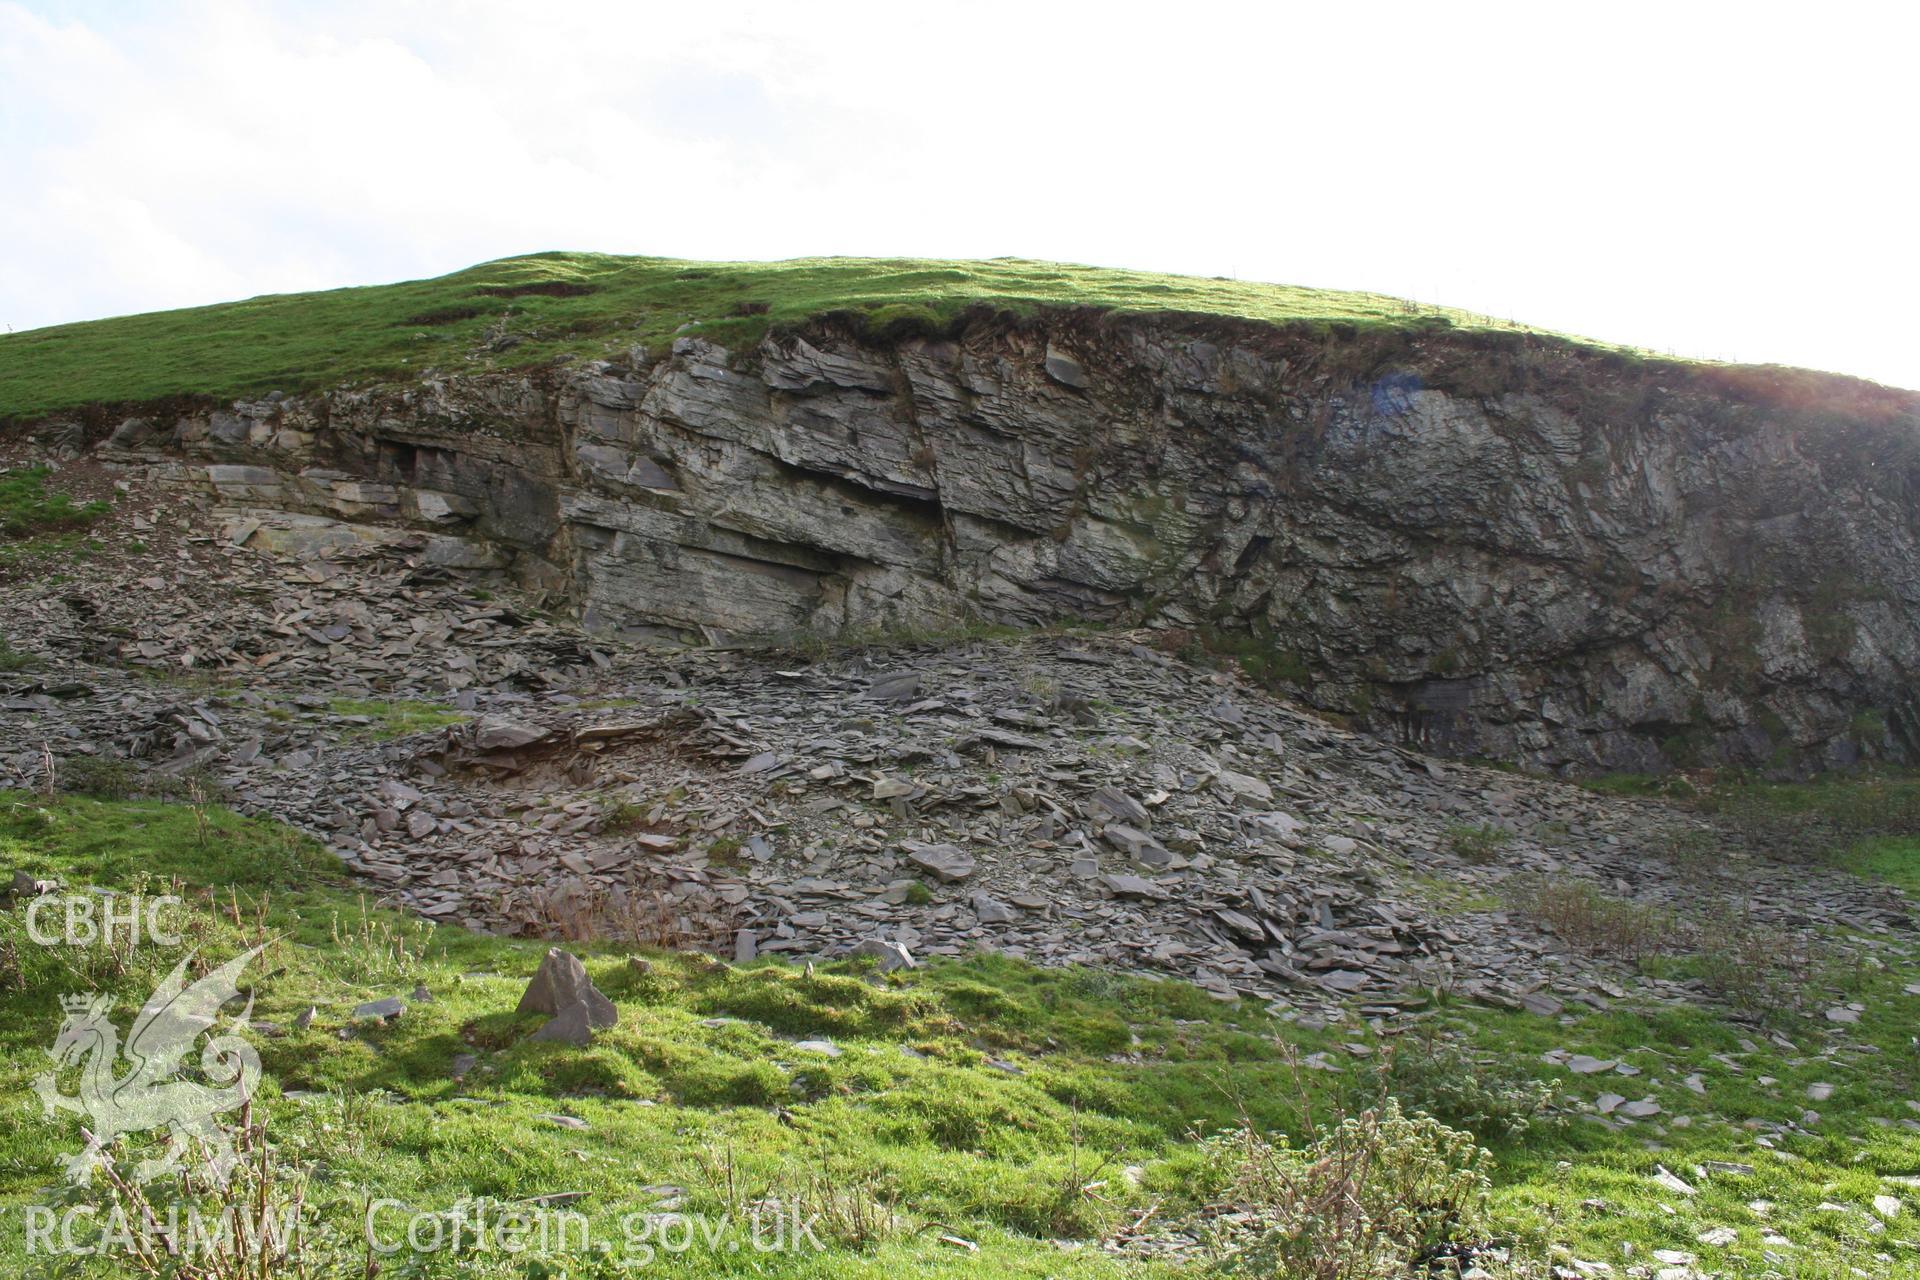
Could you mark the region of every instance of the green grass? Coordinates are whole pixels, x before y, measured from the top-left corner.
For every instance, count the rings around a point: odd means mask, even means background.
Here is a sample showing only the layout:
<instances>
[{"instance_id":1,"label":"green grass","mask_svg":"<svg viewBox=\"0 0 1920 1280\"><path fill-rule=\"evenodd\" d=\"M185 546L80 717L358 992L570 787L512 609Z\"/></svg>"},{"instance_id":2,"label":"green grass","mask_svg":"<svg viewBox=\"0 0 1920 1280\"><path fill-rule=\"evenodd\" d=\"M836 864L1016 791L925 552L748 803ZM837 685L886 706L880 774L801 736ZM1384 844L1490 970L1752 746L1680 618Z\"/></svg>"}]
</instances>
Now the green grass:
<instances>
[{"instance_id":1,"label":"green grass","mask_svg":"<svg viewBox=\"0 0 1920 1280\"><path fill-rule=\"evenodd\" d=\"M1920 775L1901 773L1848 773L1826 775L1807 782L1752 781L1736 778L1703 791L1700 806L1710 812L1817 818L1863 832L1903 827L1920 831Z\"/></svg>"},{"instance_id":2,"label":"green grass","mask_svg":"<svg viewBox=\"0 0 1920 1280\"><path fill-rule=\"evenodd\" d=\"M1920 896L1920 839L1892 837L1864 841L1841 859L1841 864L1861 875L1895 885L1910 894Z\"/></svg>"},{"instance_id":3,"label":"green grass","mask_svg":"<svg viewBox=\"0 0 1920 1280\"><path fill-rule=\"evenodd\" d=\"M938 329L976 303L1019 313L1056 305L1139 312L1193 312L1272 322L1401 327L1513 328L1504 322L1377 295L1007 259L964 261L847 258L727 263L576 253L544 253L490 262L434 279L313 293L267 296L232 303L51 327L0 337L0 420L37 416L90 403L149 401L182 394L228 398L280 389L289 393L373 379L532 365L564 355L600 355L642 345L659 354L683 325L726 346L751 343L771 326L791 325L828 312L853 313L877 333ZM514 334L514 345L490 350L489 334Z\"/></svg>"},{"instance_id":4,"label":"green grass","mask_svg":"<svg viewBox=\"0 0 1920 1280\"><path fill-rule=\"evenodd\" d=\"M28 467L0 473L0 536L11 539L40 533L84 528L109 510L105 502L76 503L69 494L48 490L46 482L51 470L45 467Z\"/></svg>"},{"instance_id":5,"label":"green grass","mask_svg":"<svg viewBox=\"0 0 1920 1280\"><path fill-rule=\"evenodd\" d=\"M387 701L335 698L328 705L334 715L351 718L364 733L380 741L464 722L471 717L464 713L438 704L407 700Z\"/></svg>"},{"instance_id":6,"label":"green grass","mask_svg":"<svg viewBox=\"0 0 1920 1280\"><path fill-rule=\"evenodd\" d=\"M474 1194L509 1199L573 1190L602 1228L646 1203L635 1187L670 1182L688 1188L691 1208L719 1211L725 1195L713 1160L724 1152L755 1185L814 1175L881 1186L920 1221L937 1220L982 1246L977 1256L909 1234L827 1259L785 1258L766 1274L878 1276L907 1263L927 1273L1112 1275L1099 1255L1061 1255L1046 1239L1108 1228L1125 1207L1062 1190L1079 1160L1090 1170L1108 1152L1146 1158L1181 1145L1190 1127L1221 1128L1237 1115L1237 1092L1270 1125L1290 1115L1263 1014L1238 1025L1196 988L1083 973L1045 973L999 959L948 965L876 982L857 967L724 966L690 955L653 954L642 972L621 948L581 948L599 985L619 1003L623 1020L586 1051L524 1042L541 1019L515 1018L512 1006L546 946L435 927L367 905L312 844L276 826L213 809L204 842L190 808L150 802L0 795L0 885L20 869L95 886L186 896L186 945L224 959L265 933L283 937L264 957L254 1017L286 1026L310 1003L323 1011L310 1030L259 1040L277 1141L325 1163L333 1180L440 1210ZM177 958L178 950L34 947L17 912L0 915L0 1095L24 1117L37 1109L27 1088L60 1021L56 993L94 988L114 993L121 1025ZM69 1125L0 1126L0 1273L16 1274L19 1210L52 1181L52 1155L75 1144ZM419 983L435 995L391 1026L338 1035L355 1003L410 992ZM844 1052L834 1059L793 1048L796 1038L831 1038ZM456 1054L476 1053L480 1065L457 1082L450 1067ZM592 1127L576 1132L541 1117L574 1115ZM323 1096L295 1103L288 1090Z\"/></svg>"},{"instance_id":7,"label":"green grass","mask_svg":"<svg viewBox=\"0 0 1920 1280\"><path fill-rule=\"evenodd\" d=\"M1802 783L1738 783L1707 793L1704 806L1752 833L1760 843L1804 854L1808 834L1825 845L1813 851L1842 869L1894 885L1910 893L1920 894L1920 777L1902 773L1856 775L1833 775Z\"/></svg>"},{"instance_id":8,"label":"green grass","mask_svg":"<svg viewBox=\"0 0 1920 1280\"><path fill-rule=\"evenodd\" d=\"M311 842L271 823L176 805L0 793L0 885L21 870L103 888L179 892L184 944L217 961L273 937L252 984L256 1019L289 1027L309 1005L321 1011L308 1030L257 1038L266 1074L262 1100L282 1156L319 1166L321 1189L353 1202L370 1193L441 1211L476 1194L508 1201L569 1191L601 1239L650 1200L644 1186L681 1186L688 1211L716 1213L767 1192L799 1198L823 1185L896 1203L909 1225L868 1240L837 1237L827 1253L657 1258L649 1274L838 1277L947 1274L1082 1277L1165 1273L1050 1241L1095 1238L1153 1205L1170 1221L1192 1209L1198 1136L1241 1124L1302 1134L1301 1098L1320 1109L1377 1096L1374 1068L1390 1045L1358 1020L1308 1032L1247 1006L1223 1006L1188 984L974 957L880 978L862 964L733 966L699 956L578 948L622 1017L588 1049L530 1044L513 1004L547 944L437 927L370 905ZM1794 1240L1794 1276L1912 1274L1911 1215L1872 1237L1858 1214L1821 1208L1913 1193L1883 1179L1920 1173L1920 1136L1899 1125L1920 1089L1909 960L1898 957L1825 996L1864 1003L1860 1025L1840 1031L1816 1018L1780 1023L1791 1049L1708 1010L1620 1003L1554 1020L1439 998L1430 1024L1485 1073L1389 1076L1433 1091L1434 1105L1476 1115L1488 1088L1538 1080L1584 1103L1606 1090L1658 1099L1666 1114L1616 1132L1581 1111L1491 1139L1496 1229L1535 1251L1547 1240L1620 1270L1657 1249L1684 1248L1725 1274L1760 1274L1767 1266L1751 1199L1773 1201L1767 1222ZM0 1274L22 1274L22 1213L54 1180L53 1156L76 1145L72 1123L42 1124L28 1088L60 1023L58 993L108 991L122 1027L181 949L32 946L18 910L0 913L0 1102L13 1122L0 1127ZM1555 1048L1626 1060L1642 1074L1572 1077L1540 1056ZM397 994L412 1006L394 1024L348 1026L354 1004ZM1293 1072L1278 1045L1328 1053L1339 1072ZM552 1272L479 1258L458 1274L528 1277ZM1702 1190L1680 1197L1650 1181L1662 1164ZM1753 1175L1695 1175L1706 1160L1751 1163ZM1721 1224L1738 1229L1733 1246L1698 1246L1693 1237ZM833 1040L838 1058L797 1049L799 1038ZM1805 1124L1763 1149L1764 1124ZM1814 1080L1838 1086L1828 1102L1806 1100ZM977 1242L977 1255L938 1241L943 1233ZM602 1274L576 1258L571 1275ZM475 1061L455 1079L457 1054Z\"/></svg>"},{"instance_id":9,"label":"green grass","mask_svg":"<svg viewBox=\"0 0 1920 1280\"><path fill-rule=\"evenodd\" d=\"M4 636L0 636L0 674L12 674L35 669L40 665L40 660L32 654L13 649Z\"/></svg>"},{"instance_id":10,"label":"green grass","mask_svg":"<svg viewBox=\"0 0 1920 1280\"><path fill-rule=\"evenodd\" d=\"M89 556L101 549L101 544L87 536L86 529L111 509L102 501L76 502L71 495L48 488L49 468L27 467L0 473L0 575L23 569L33 570L46 561L63 556ZM4 645L0 645L0 664L5 660Z\"/></svg>"},{"instance_id":11,"label":"green grass","mask_svg":"<svg viewBox=\"0 0 1920 1280\"><path fill-rule=\"evenodd\" d=\"M1666 797L1683 798L1693 796L1697 789L1681 774L1656 775L1640 773L1620 772L1575 779L1577 785L1603 794L1639 797Z\"/></svg>"}]
</instances>

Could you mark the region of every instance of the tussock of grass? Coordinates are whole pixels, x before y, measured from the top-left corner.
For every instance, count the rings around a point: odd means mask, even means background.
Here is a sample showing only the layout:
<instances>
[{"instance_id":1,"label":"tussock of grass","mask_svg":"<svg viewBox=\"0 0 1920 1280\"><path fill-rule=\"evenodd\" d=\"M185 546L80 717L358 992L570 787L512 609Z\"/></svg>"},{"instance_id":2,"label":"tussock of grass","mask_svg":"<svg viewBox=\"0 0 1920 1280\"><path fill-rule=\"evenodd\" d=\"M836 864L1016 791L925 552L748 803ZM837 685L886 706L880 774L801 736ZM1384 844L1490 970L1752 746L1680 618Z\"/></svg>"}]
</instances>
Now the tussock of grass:
<instances>
[{"instance_id":1,"label":"tussock of grass","mask_svg":"<svg viewBox=\"0 0 1920 1280\"><path fill-rule=\"evenodd\" d=\"M1638 961L1675 946L1680 923L1671 912L1629 899L1617 897L1583 881L1557 879L1537 873L1514 876L1503 885L1504 897L1515 910L1531 917L1570 945L1593 953Z\"/></svg>"},{"instance_id":2,"label":"tussock of grass","mask_svg":"<svg viewBox=\"0 0 1920 1280\"><path fill-rule=\"evenodd\" d=\"M51 470L45 467L28 467L0 473L0 537L19 538L34 534L83 528L108 511L108 505L101 501L78 503L69 495L46 487Z\"/></svg>"},{"instance_id":3,"label":"tussock of grass","mask_svg":"<svg viewBox=\"0 0 1920 1280\"><path fill-rule=\"evenodd\" d=\"M40 665L40 660L33 654L13 649L4 636L0 636L0 674L12 674L34 669Z\"/></svg>"},{"instance_id":4,"label":"tussock of grass","mask_svg":"<svg viewBox=\"0 0 1920 1280\"><path fill-rule=\"evenodd\" d=\"M6 572L65 554L89 555L101 546L87 537L85 530L110 509L104 501L76 502L70 494L48 489L49 467L32 467L0 472L0 572ZM8 669L10 650L0 641L0 670Z\"/></svg>"},{"instance_id":5,"label":"tussock of grass","mask_svg":"<svg viewBox=\"0 0 1920 1280\"><path fill-rule=\"evenodd\" d=\"M405 700L387 701L335 698L330 701L329 708L336 715L366 720L365 732L374 738L384 740L464 722L471 717L452 708L432 703Z\"/></svg>"}]
</instances>

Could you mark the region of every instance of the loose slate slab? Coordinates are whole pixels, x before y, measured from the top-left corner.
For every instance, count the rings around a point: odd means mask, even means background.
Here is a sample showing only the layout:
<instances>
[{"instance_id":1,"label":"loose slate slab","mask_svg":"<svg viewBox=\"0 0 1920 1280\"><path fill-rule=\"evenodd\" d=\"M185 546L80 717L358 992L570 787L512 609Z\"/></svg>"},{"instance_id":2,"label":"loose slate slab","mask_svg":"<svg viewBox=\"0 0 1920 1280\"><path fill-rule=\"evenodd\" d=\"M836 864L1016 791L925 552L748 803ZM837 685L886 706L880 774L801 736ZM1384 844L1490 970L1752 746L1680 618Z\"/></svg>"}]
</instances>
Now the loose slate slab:
<instances>
[{"instance_id":1,"label":"loose slate slab","mask_svg":"<svg viewBox=\"0 0 1920 1280\"><path fill-rule=\"evenodd\" d=\"M1136 828L1144 828L1150 824L1151 819L1148 810L1139 802L1116 787L1104 786L1095 790L1088 800L1088 808L1096 814L1104 814L1114 821L1127 824Z\"/></svg>"},{"instance_id":2,"label":"loose slate slab","mask_svg":"<svg viewBox=\"0 0 1920 1280\"><path fill-rule=\"evenodd\" d=\"M1119 874L1107 874L1099 877L1100 882L1116 897L1125 898L1156 898L1164 896L1163 891L1151 881L1139 876Z\"/></svg>"},{"instance_id":3,"label":"loose slate slab","mask_svg":"<svg viewBox=\"0 0 1920 1280\"><path fill-rule=\"evenodd\" d=\"M943 882L952 883L961 881L972 875L976 868L975 859L958 846L950 844L911 844L906 846L909 860L915 865L925 870Z\"/></svg>"},{"instance_id":4,"label":"loose slate slab","mask_svg":"<svg viewBox=\"0 0 1920 1280\"><path fill-rule=\"evenodd\" d=\"M472 742L475 749L484 752L517 750L541 741L549 736L549 731L502 717L482 717L473 725Z\"/></svg>"},{"instance_id":5,"label":"loose slate slab","mask_svg":"<svg viewBox=\"0 0 1920 1280\"><path fill-rule=\"evenodd\" d=\"M907 948L899 943L879 938L869 938L861 941L852 950L852 954L858 956L874 956L878 958L880 972L885 973L901 968L914 969L915 962Z\"/></svg>"},{"instance_id":6,"label":"loose slate slab","mask_svg":"<svg viewBox=\"0 0 1920 1280\"><path fill-rule=\"evenodd\" d=\"M384 1021L399 1017L404 1012L406 1007L403 1001L396 996L359 1005L352 1011L351 1018L356 1021L367 1020L379 1020Z\"/></svg>"},{"instance_id":7,"label":"loose slate slab","mask_svg":"<svg viewBox=\"0 0 1920 1280\"><path fill-rule=\"evenodd\" d=\"M885 702L909 702L917 698L921 685L921 675L916 670L886 674L875 678L869 686L868 697Z\"/></svg>"},{"instance_id":8,"label":"loose slate slab","mask_svg":"<svg viewBox=\"0 0 1920 1280\"><path fill-rule=\"evenodd\" d=\"M1122 823L1115 823L1105 827L1104 838L1135 861L1151 867L1165 867L1171 863L1172 855L1156 839L1144 832Z\"/></svg>"},{"instance_id":9,"label":"loose slate slab","mask_svg":"<svg viewBox=\"0 0 1920 1280\"><path fill-rule=\"evenodd\" d=\"M1018 917L1018 912L1006 904L999 901L983 891L976 891L971 898L971 905L978 920L983 924L997 924L1010 922Z\"/></svg>"}]
</instances>

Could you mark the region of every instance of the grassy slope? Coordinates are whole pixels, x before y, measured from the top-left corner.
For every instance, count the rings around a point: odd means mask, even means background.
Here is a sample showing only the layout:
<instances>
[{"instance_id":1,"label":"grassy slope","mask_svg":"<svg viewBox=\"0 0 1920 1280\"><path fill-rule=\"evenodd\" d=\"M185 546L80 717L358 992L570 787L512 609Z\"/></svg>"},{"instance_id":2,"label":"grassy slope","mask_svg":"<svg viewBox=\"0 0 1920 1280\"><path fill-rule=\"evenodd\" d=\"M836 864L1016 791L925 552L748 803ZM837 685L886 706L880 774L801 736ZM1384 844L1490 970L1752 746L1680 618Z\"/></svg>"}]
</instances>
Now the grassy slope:
<instances>
[{"instance_id":1,"label":"grassy slope","mask_svg":"<svg viewBox=\"0 0 1920 1280\"><path fill-rule=\"evenodd\" d=\"M0 581L4 581L11 571L62 553L90 554L99 544L88 539L84 530L110 509L105 501L77 502L65 493L48 490L45 483L50 471L44 467L30 467L0 473ZM0 670L8 669L5 657L0 656ZM0 655L6 652L4 637L0 637Z\"/></svg>"},{"instance_id":2,"label":"grassy slope","mask_svg":"<svg viewBox=\"0 0 1920 1280\"><path fill-rule=\"evenodd\" d=\"M643 973L617 948L585 948L591 972L621 1008L621 1024L585 1050L529 1044L511 1008L545 944L477 936L368 909L312 846L281 828L217 812L204 842L188 809L164 804L0 795L0 884L19 868L122 889L182 878L192 903L187 943L223 959L265 931L287 935L267 956L255 1017L288 1025L310 1002L322 1011L310 1030L261 1040L269 1111L281 1150L326 1165L329 1188L442 1210L465 1197L585 1193L577 1207L608 1232L662 1183L686 1188L689 1210L724 1209L728 1166L741 1183L794 1196L809 1178L881 1189L929 1230L824 1253L744 1257L702 1252L654 1264L649 1273L874 1277L893 1273L1104 1276L1121 1268L1091 1248L1063 1252L1048 1240L1097 1234L1157 1203L1164 1218L1182 1212L1194 1162L1190 1136L1238 1121L1298 1131L1294 1085L1269 1036L1334 1053L1340 1074L1305 1073L1322 1104L1366 1075L1338 1044L1379 1042L1361 1023L1311 1032L1215 1003L1191 987L975 958L873 982L840 965L810 976L776 962L737 967L688 956L654 955ZM1489 1057L1550 1077L1539 1055L1556 1047L1631 1060L1644 1074L1571 1079L1570 1096L1651 1095L1692 1127L1645 1123L1617 1132L1580 1117L1497 1147L1499 1225L1522 1238L1570 1241L1579 1257L1621 1265L1683 1248L1733 1275L1765 1269L1755 1198L1773 1202L1763 1221L1792 1239L1790 1275L1912 1274L1912 1210L1875 1235L1860 1212L1891 1176L1920 1174L1920 1136L1897 1123L1920 1088L1910 1030L1920 1002L1901 987L1919 976L1898 964L1849 978L1866 1015L1847 1037L1866 1049L1836 1054L1821 1023L1784 1024L1791 1050L1707 1012L1620 1006L1559 1021L1443 1002L1441 1016ZM121 1026L179 953L150 948L117 965L104 953L29 946L17 912L0 914L0 1101L0 1273L20 1274L21 1208L53 1180L53 1155L76 1145L71 1124L41 1125L28 1086L59 1023L56 993L93 988L114 992ZM341 1033L356 1002L410 992L418 982L435 995L391 1025ZM1788 1157L1761 1150L1745 1120L1798 1121L1809 1105L1825 1113L1809 1135L1782 1139ZM1649 1181L1660 1163L1702 1188L1689 1199ZM1752 1163L1752 1176L1694 1174L1707 1159ZM1720 1224L1739 1231L1732 1247L1699 1246L1694 1237ZM828 1059L793 1044L828 1036L845 1051ZM481 1065L457 1082L450 1066L457 1053L477 1053ZM979 1242L977 1256L937 1241L943 1231ZM1812 1081L1839 1085L1830 1101L1807 1102ZM1118 1175L1130 1163L1144 1168L1136 1189ZM589 1129L561 1128L552 1115L578 1117ZM460 1274L541 1274L473 1267ZM1702 1072L1705 1098L1683 1082ZM1097 1198L1071 1188L1103 1182Z\"/></svg>"},{"instance_id":3,"label":"grassy slope","mask_svg":"<svg viewBox=\"0 0 1920 1280\"><path fill-rule=\"evenodd\" d=\"M807 259L767 263L715 263L577 253L547 253L490 262L431 280L291 295L52 327L0 337L0 421L100 402L133 402L184 394L230 397L279 389L291 392L437 369L448 372L529 365L563 354L600 353L662 343L689 320L724 344L753 340L766 329L830 311L860 311L876 326L944 321L969 304L984 303L1020 312L1047 305L1206 313L1264 321L1343 321L1360 325L1494 327L1500 322L1374 295L1006 259L979 261ZM481 353L482 335L503 317L526 340L498 354ZM513 292L530 288L580 292L572 296Z\"/></svg>"}]
</instances>

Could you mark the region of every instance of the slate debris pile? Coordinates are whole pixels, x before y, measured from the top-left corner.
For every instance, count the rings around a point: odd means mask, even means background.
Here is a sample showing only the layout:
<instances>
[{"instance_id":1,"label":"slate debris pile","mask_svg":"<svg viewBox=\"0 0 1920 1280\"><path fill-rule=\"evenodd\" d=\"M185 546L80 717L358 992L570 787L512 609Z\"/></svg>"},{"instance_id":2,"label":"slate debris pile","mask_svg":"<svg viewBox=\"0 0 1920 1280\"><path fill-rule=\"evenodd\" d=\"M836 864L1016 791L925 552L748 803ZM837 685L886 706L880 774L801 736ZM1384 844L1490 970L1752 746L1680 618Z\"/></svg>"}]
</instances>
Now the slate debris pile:
<instances>
[{"instance_id":1,"label":"slate debris pile","mask_svg":"<svg viewBox=\"0 0 1920 1280\"><path fill-rule=\"evenodd\" d=\"M240 810L271 814L310 831L390 899L435 920L562 940L608 935L712 950L739 960L875 955L886 968L976 951L1187 977L1218 997L1279 1003L1308 1017L1351 1005L1381 1016L1420 1007L1436 988L1549 1015L1638 991L1684 997L1688 990L1573 951L1500 902L1500 881L1519 874L1578 880L1655 905L1696 906L1717 874L1779 927L1896 934L1912 927L1900 896L1840 875L1753 860L1685 871L1664 856L1691 820L1669 809L1480 767L1436 761L1302 713L1238 681L1166 658L1143 631L909 645L819 659L630 643L541 618L496 584L426 564L404 543L262 542L254 531L155 510L149 523L178 535L155 550L80 563L59 589L0 596L0 633L43 665L0 678L0 782L27 787L106 759L130 770L202 776ZM422 702L460 723L383 739L379 705ZM1490 862L1470 862L1448 834L1464 824L1504 834Z\"/></svg>"}]
</instances>

